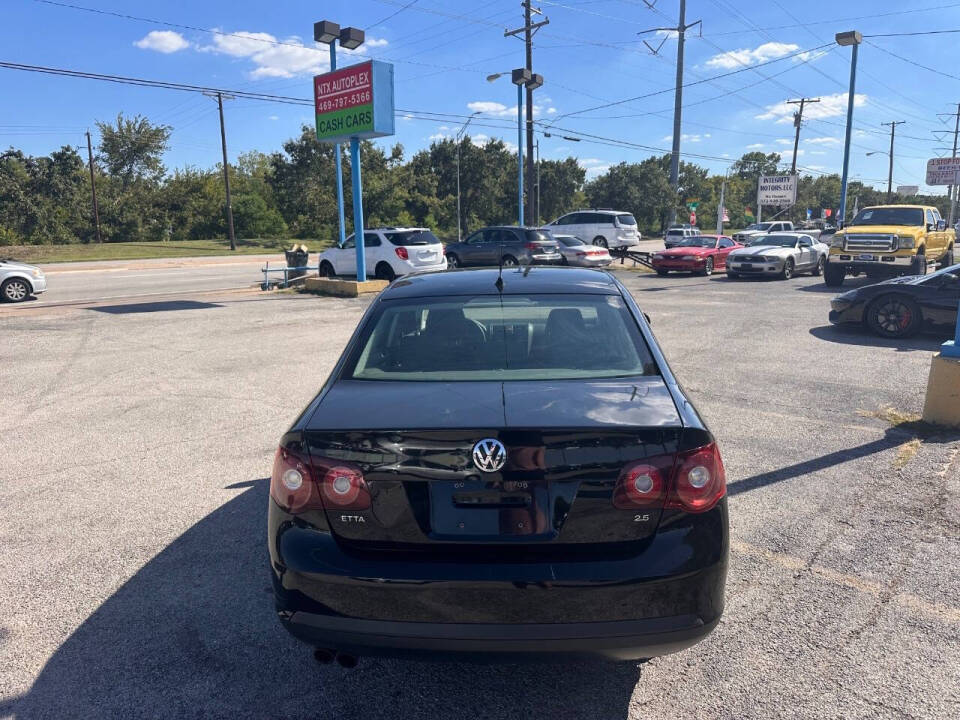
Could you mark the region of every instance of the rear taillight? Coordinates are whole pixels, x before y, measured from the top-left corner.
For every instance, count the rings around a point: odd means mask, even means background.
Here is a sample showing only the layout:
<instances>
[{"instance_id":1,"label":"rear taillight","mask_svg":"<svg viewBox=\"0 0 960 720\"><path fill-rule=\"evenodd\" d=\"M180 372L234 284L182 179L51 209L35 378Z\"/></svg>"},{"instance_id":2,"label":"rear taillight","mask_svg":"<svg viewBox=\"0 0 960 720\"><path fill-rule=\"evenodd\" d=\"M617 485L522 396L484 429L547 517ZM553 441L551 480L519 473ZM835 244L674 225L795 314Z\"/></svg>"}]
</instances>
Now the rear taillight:
<instances>
[{"instance_id":1,"label":"rear taillight","mask_svg":"<svg viewBox=\"0 0 960 720\"><path fill-rule=\"evenodd\" d=\"M625 509L636 508L662 507L673 458L654 458L627 466L621 474L615 488L613 502L616 507Z\"/></svg>"},{"instance_id":2,"label":"rear taillight","mask_svg":"<svg viewBox=\"0 0 960 720\"><path fill-rule=\"evenodd\" d=\"M684 510L688 512L704 512L713 508L726 492L725 471L716 442L701 448L678 454L672 486L668 495L666 507Z\"/></svg>"},{"instance_id":3,"label":"rear taillight","mask_svg":"<svg viewBox=\"0 0 960 720\"><path fill-rule=\"evenodd\" d=\"M281 447L277 451L271 476L270 494L280 507L293 515L315 509L366 509L370 507L370 493L361 471L335 460L321 458L312 462L303 454Z\"/></svg>"},{"instance_id":4,"label":"rear taillight","mask_svg":"<svg viewBox=\"0 0 960 720\"><path fill-rule=\"evenodd\" d=\"M396 254L401 260L409 260L409 255L406 247L398 247L394 249Z\"/></svg>"},{"instance_id":5,"label":"rear taillight","mask_svg":"<svg viewBox=\"0 0 960 720\"><path fill-rule=\"evenodd\" d=\"M723 465L716 443L673 456L661 456L650 458L627 466L618 478L613 497L615 507L625 509L660 507L671 508L696 513L705 512L713 508L726 492L725 474Z\"/></svg>"},{"instance_id":6,"label":"rear taillight","mask_svg":"<svg viewBox=\"0 0 960 720\"><path fill-rule=\"evenodd\" d=\"M534 251L541 250L541 246L537 245L538 244L531 242L527 242L524 247L528 250Z\"/></svg>"}]
</instances>

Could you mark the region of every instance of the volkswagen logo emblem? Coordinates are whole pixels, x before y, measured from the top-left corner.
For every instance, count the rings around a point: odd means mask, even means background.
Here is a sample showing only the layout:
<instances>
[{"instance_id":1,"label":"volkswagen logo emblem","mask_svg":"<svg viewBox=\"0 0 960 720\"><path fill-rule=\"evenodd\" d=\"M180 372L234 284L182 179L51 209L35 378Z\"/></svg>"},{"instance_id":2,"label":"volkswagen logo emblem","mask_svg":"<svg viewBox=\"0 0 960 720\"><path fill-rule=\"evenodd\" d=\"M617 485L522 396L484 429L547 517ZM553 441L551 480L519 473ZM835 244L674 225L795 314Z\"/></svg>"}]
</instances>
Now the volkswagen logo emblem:
<instances>
[{"instance_id":1,"label":"volkswagen logo emblem","mask_svg":"<svg viewBox=\"0 0 960 720\"><path fill-rule=\"evenodd\" d=\"M474 446L472 452L473 462L478 469L483 472L497 472L503 467L506 461L506 450L503 444L499 440L491 438L486 438L477 442Z\"/></svg>"}]
</instances>

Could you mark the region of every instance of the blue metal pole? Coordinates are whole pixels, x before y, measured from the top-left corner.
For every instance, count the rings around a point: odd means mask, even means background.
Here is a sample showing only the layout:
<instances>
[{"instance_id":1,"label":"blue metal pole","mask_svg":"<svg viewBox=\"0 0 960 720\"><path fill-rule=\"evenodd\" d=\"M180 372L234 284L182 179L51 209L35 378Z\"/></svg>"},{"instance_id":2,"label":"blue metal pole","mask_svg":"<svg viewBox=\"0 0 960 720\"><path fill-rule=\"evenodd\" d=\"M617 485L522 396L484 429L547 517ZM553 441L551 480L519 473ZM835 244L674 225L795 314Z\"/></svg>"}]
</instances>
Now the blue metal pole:
<instances>
[{"instance_id":1,"label":"blue metal pole","mask_svg":"<svg viewBox=\"0 0 960 720\"><path fill-rule=\"evenodd\" d=\"M342 172L341 149L340 144L334 144L334 154L336 182L338 218L339 242L341 246L345 243L345 217ZM330 70L336 70L336 41L330 43Z\"/></svg>"},{"instance_id":2,"label":"blue metal pole","mask_svg":"<svg viewBox=\"0 0 960 720\"><path fill-rule=\"evenodd\" d=\"M362 205L362 184L361 177L360 144L359 139L352 137L350 141L352 172L352 183L354 218L354 228L356 251L357 280L363 282L366 278L363 210Z\"/></svg>"},{"instance_id":3,"label":"blue metal pole","mask_svg":"<svg viewBox=\"0 0 960 720\"><path fill-rule=\"evenodd\" d=\"M523 198L524 194L523 187L523 92L524 86L518 84L518 183L518 225L523 227L524 221Z\"/></svg>"},{"instance_id":4,"label":"blue metal pole","mask_svg":"<svg viewBox=\"0 0 960 720\"><path fill-rule=\"evenodd\" d=\"M852 44L852 52L851 69L848 96L848 103L844 151L841 185L841 194L838 223L843 223L845 218L848 178L849 161L855 93L857 59L858 55L858 44Z\"/></svg>"}]
</instances>

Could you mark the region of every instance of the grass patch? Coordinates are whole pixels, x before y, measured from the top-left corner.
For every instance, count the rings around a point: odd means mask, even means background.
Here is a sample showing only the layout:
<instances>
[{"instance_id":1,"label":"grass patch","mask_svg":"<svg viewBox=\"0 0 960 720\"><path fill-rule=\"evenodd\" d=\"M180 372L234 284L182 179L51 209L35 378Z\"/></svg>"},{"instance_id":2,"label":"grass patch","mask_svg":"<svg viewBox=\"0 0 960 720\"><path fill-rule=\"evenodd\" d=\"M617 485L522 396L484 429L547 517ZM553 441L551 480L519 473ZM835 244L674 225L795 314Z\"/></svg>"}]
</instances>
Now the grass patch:
<instances>
[{"instance_id":1,"label":"grass patch","mask_svg":"<svg viewBox=\"0 0 960 720\"><path fill-rule=\"evenodd\" d=\"M903 444L899 447L897 456L893 464L894 469L902 469L918 452L922 444L921 438L916 437L911 440Z\"/></svg>"},{"instance_id":2,"label":"grass patch","mask_svg":"<svg viewBox=\"0 0 960 720\"><path fill-rule=\"evenodd\" d=\"M237 251L230 251L228 240L198 240L174 242L125 242L96 244L38 245L0 246L0 257L7 257L33 264L42 263L191 257L275 253L292 245L294 240L260 239L237 239ZM298 244L306 244L311 252L321 249L324 244L317 241L305 241L297 240Z\"/></svg>"},{"instance_id":3,"label":"grass patch","mask_svg":"<svg viewBox=\"0 0 960 720\"><path fill-rule=\"evenodd\" d=\"M903 412L890 407L873 411L858 410L857 414L863 417L877 418L886 422L892 427L914 436L898 447L897 455L893 463L894 469L901 470L917 454L922 446L923 441L934 435L941 428L923 421L920 415Z\"/></svg>"}]
</instances>

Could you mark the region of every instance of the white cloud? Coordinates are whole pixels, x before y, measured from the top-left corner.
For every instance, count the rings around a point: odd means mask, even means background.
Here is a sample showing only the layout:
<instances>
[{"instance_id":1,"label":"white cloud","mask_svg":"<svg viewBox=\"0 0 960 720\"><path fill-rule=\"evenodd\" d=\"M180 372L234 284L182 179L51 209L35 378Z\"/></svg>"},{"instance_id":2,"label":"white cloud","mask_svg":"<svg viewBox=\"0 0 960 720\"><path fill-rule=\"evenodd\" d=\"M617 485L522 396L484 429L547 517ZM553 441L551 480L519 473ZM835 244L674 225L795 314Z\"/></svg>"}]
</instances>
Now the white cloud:
<instances>
[{"instance_id":1,"label":"white cloud","mask_svg":"<svg viewBox=\"0 0 960 720\"><path fill-rule=\"evenodd\" d=\"M203 48L203 50L251 60L256 67L250 73L251 78L276 77L290 77L323 73L329 71L329 54L327 46L315 43L305 45L299 37L294 36L281 40L269 33L261 32L237 31L238 32L214 34L214 45ZM365 44L354 50L339 48L339 53L351 56L363 56L370 47L381 47L387 44L386 39L368 38Z\"/></svg>"},{"instance_id":2,"label":"white cloud","mask_svg":"<svg viewBox=\"0 0 960 720\"><path fill-rule=\"evenodd\" d=\"M711 134L707 133L703 134L693 134L681 133L681 142L699 143L704 139L710 138ZM672 134L662 137L661 142L671 142L673 137Z\"/></svg>"},{"instance_id":3,"label":"white cloud","mask_svg":"<svg viewBox=\"0 0 960 720\"><path fill-rule=\"evenodd\" d=\"M438 132L427 137L430 142L441 141L452 138L450 135L442 132Z\"/></svg>"},{"instance_id":4,"label":"white cloud","mask_svg":"<svg viewBox=\"0 0 960 720\"><path fill-rule=\"evenodd\" d=\"M499 102L487 101L474 101L467 104L469 110L496 117L505 117L516 118L518 107L515 105L509 107ZM540 116L543 111L543 106L534 103L533 110L534 117ZM557 112L555 108L549 108L546 114L553 114Z\"/></svg>"},{"instance_id":5,"label":"white cloud","mask_svg":"<svg viewBox=\"0 0 960 720\"><path fill-rule=\"evenodd\" d=\"M842 116L846 114L847 104L847 93L837 93L833 95L822 96L819 103L808 105L805 109L804 118L819 119ZM766 106L765 111L754 117L759 120L773 120L778 124L792 124L796 106L783 102ZM867 94L856 93L854 99L854 105L858 107L864 105L867 101Z\"/></svg>"},{"instance_id":6,"label":"white cloud","mask_svg":"<svg viewBox=\"0 0 960 720\"><path fill-rule=\"evenodd\" d=\"M782 138L775 141L778 145L787 146L792 146L794 140L787 138Z\"/></svg>"},{"instance_id":7,"label":"white cloud","mask_svg":"<svg viewBox=\"0 0 960 720\"><path fill-rule=\"evenodd\" d=\"M579 165L585 169L587 178L592 179L607 172L611 166L609 162L596 158L582 158L578 160Z\"/></svg>"},{"instance_id":8,"label":"white cloud","mask_svg":"<svg viewBox=\"0 0 960 720\"><path fill-rule=\"evenodd\" d=\"M136 47L163 53L168 54L183 50L191 45L180 33L172 31L151 31L144 37L134 43Z\"/></svg>"},{"instance_id":9,"label":"white cloud","mask_svg":"<svg viewBox=\"0 0 960 720\"><path fill-rule=\"evenodd\" d=\"M811 144L828 145L840 145L842 141L838 138L832 137L815 137L811 138L805 138L803 142Z\"/></svg>"},{"instance_id":10,"label":"white cloud","mask_svg":"<svg viewBox=\"0 0 960 720\"><path fill-rule=\"evenodd\" d=\"M795 44L769 42L752 49L739 49L726 52L713 56L705 62L708 67L730 70L761 63L788 55L799 50L799 46Z\"/></svg>"},{"instance_id":11,"label":"white cloud","mask_svg":"<svg viewBox=\"0 0 960 720\"><path fill-rule=\"evenodd\" d=\"M655 32L656 36L664 38L677 39L679 35L678 31L674 30L660 29Z\"/></svg>"},{"instance_id":12,"label":"white cloud","mask_svg":"<svg viewBox=\"0 0 960 720\"><path fill-rule=\"evenodd\" d=\"M275 115L271 115L267 118L272 121L276 121L279 120L279 116Z\"/></svg>"},{"instance_id":13,"label":"white cloud","mask_svg":"<svg viewBox=\"0 0 960 720\"><path fill-rule=\"evenodd\" d=\"M747 146L746 147L747 150L761 150L765 148L765 145L762 143L755 143Z\"/></svg>"}]
</instances>

